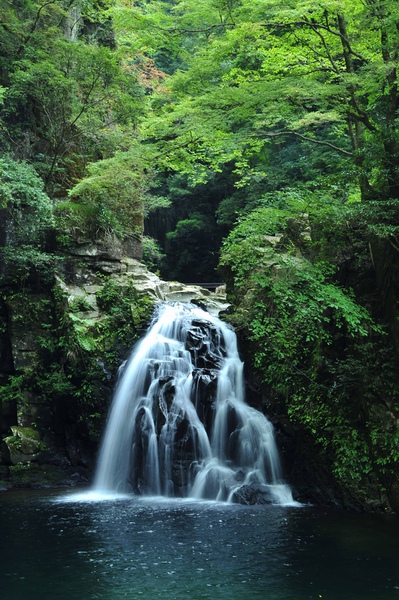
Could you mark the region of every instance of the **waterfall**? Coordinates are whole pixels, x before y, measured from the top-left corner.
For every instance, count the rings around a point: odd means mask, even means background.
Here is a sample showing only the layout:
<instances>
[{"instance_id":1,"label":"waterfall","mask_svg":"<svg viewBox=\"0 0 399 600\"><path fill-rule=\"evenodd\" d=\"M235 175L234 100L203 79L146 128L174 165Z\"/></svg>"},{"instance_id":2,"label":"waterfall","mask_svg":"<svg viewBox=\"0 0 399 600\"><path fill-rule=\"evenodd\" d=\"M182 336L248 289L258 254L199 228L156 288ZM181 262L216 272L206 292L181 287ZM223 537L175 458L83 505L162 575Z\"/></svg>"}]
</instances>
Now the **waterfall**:
<instances>
[{"instance_id":1,"label":"waterfall","mask_svg":"<svg viewBox=\"0 0 399 600\"><path fill-rule=\"evenodd\" d=\"M100 492L130 492L143 495L162 495L249 503L262 502L289 504L293 502L290 488L282 480L280 463L272 425L265 416L245 403L244 396L243 365L238 354L235 332L217 317L194 305L177 303L160 305L153 323L144 339L137 344L130 358L123 367L115 393L100 453L93 490Z\"/></svg>"}]
</instances>

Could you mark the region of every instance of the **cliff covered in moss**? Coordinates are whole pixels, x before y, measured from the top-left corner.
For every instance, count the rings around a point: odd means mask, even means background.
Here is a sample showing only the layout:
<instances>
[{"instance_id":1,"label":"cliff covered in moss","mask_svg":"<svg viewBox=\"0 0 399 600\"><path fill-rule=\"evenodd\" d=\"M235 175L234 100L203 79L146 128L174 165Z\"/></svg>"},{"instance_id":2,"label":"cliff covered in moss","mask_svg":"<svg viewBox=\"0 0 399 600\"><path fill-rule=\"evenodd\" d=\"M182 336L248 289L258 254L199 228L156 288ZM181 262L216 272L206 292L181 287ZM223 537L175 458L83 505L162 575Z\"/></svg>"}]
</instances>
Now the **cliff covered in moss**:
<instances>
[{"instance_id":1,"label":"cliff covered in moss","mask_svg":"<svg viewBox=\"0 0 399 600\"><path fill-rule=\"evenodd\" d=\"M288 477L300 497L320 503L360 510L399 511L399 481L397 467L399 456L399 393L397 382L396 330L390 317L396 310L393 287L390 300L377 283L378 272L368 240L367 223L359 218L360 207L355 205L346 210L344 219L338 221L336 212L325 210L323 223L318 216L271 208L260 208L241 220L225 241L221 260L231 308L228 317L236 327L246 359L249 390L253 390L252 401L257 402L273 419L278 432ZM334 245L326 240L326 231L334 238ZM397 269L397 257L392 263Z\"/></svg>"},{"instance_id":2,"label":"cliff covered in moss","mask_svg":"<svg viewBox=\"0 0 399 600\"><path fill-rule=\"evenodd\" d=\"M75 248L74 253L60 255L53 277L44 282L33 279L20 286L3 288L1 311L0 358L1 374L0 430L1 434L0 467L0 486L81 484L90 481L98 447L119 367L127 357L134 342L143 335L151 319L155 303L162 301L190 301L205 302L210 310L224 308L224 298L199 287L164 281L149 271L139 260L122 255L117 239L113 245L108 239L108 244L85 244Z\"/></svg>"}]
</instances>

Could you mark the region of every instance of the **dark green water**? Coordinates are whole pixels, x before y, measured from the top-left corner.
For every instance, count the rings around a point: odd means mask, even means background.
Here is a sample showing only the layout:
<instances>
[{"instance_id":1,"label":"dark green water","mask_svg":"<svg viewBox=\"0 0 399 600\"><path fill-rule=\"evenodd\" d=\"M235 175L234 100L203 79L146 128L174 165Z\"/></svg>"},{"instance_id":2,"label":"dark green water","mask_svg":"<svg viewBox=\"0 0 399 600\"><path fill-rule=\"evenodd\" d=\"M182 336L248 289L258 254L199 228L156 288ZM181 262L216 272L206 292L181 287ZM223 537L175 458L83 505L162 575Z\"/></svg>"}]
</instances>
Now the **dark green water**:
<instances>
[{"instance_id":1,"label":"dark green water","mask_svg":"<svg viewBox=\"0 0 399 600\"><path fill-rule=\"evenodd\" d=\"M250 507L192 502L178 502L131 498L98 502L60 501L57 494L3 492L0 496L0 600L65 600L174 599L195 600L204 598L238 600L254 599L277 600L399 600L399 519L390 517L372 518L367 516L334 514L312 508Z\"/></svg>"}]
</instances>

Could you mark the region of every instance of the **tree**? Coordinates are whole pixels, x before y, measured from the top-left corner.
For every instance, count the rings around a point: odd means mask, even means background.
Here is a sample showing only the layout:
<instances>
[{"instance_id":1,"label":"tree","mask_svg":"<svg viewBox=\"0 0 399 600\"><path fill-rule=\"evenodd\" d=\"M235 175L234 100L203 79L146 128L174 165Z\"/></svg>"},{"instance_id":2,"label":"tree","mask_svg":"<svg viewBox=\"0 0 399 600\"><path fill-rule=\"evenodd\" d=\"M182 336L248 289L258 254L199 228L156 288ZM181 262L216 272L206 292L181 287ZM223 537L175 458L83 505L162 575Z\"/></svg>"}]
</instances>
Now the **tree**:
<instances>
[{"instance_id":1,"label":"tree","mask_svg":"<svg viewBox=\"0 0 399 600\"><path fill-rule=\"evenodd\" d=\"M1 83L4 88L3 103L1 115L5 126L0 140L1 148L19 157L32 161L45 182L47 190L53 195L64 196L66 190L83 175L87 162L111 156L115 149L127 149L127 140L134 138L134 131L142 110L142 93L136 72L127 65L114 49L85 34L85 23L98 19L106 21L103 11L94 3L72 3L65 5L62 1L22 3L22 10L10 9L2 26L6 34L0 57L3 66ZM81 25L74 36L65 33L73 6Z\"/></svg>"},{"instance_id":2,"label":"tree","mask_svg":"<svg viewBox=\"0 0 399 600\"><path fill-rule=\"evenodd\" d=\"M262 157L265 148L280 139L294 137L328 148L355 163L363 197L396 197L396 108L397 102L396 75L398 6L393 0L363 1L355 0L345 3L344 12L341 2L297 2L294 7L291 3L271 1L261 3L245 2L230 5L227 18L221 21L223 27L215 28L191 59L187 69L176 72L170 82L170 95L156 100L159 117L150 119L148 133L157 138L161 147L159 162L169 168L194 170L192 177L205 178L207 166L216 169L223 163L234 161L238 172L248 178L255 170L254 163L264 164ZM378 167L380 175L377 182L375 172Z\"/></svg>"},{"instance_id":3,"label":"tree","mask_svg":"<svg viewBox=\"0 0 399 600\"><path fill-rule=\"evenodd\" d=\"M66 217L70 227L80 227L74 235L91 236L95 237L102 234L115 233L121 236L132 235L140 238L143 232L144 202L144 196L146 189L146 178L143 172L143 167L137 156L132 153L117 153L111 158L96 162L89 165L89 175L72 188L69 194L71 201L57 206L57 213ZM76 216L78 220L74 223Z\"/></svg>"},{"instance_id":4,"label":"tree","mask_svg":"<svg viewBox=\"0 0 399 600\"><path fill-rule=\"evenodd\" d=\"M32 166L23 161L17 162L8 157L2 157L0 161L0 212L1 218L0 235L1 245L0 278L15 281L26 280L33 271L40 272L47 270L51 264L51 258L44 253L45 240L49 230L53 226L52 205L51 201L44 190L44 184Z\"/></svg>"}]
</instances>

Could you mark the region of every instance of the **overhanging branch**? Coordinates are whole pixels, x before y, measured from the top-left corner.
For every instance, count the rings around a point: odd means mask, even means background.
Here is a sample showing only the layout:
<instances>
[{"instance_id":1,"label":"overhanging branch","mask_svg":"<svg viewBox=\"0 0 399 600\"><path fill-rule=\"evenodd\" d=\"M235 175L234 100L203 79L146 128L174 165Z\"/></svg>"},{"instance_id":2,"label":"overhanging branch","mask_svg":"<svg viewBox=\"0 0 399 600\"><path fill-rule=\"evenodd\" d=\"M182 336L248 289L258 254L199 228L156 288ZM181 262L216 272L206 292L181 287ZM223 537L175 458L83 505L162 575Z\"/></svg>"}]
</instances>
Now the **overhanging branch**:
<instances>
[{"instance_id":1,"label":"overhanging branch","mask_svg":"<svg viewBox=\"0 0 399 600\"><path fill-rule=\"evenodd\" d=\"M180 28L176 27L174 28L154 27L155 29L169 33L175 35L185 34L202 33L206 34L218 29L223 29L235 26L235 22L223 22L223 23L211 25L203 28L195 29Z\"/></svg>"},{"instance_id":2,"label":"overhanging branch","mask_svg":"<svg viewBox=\"0 0 399 600\"><path fill-rule=\"evenodd\" d=\"M303 140L316 144L328 147L346 156L353 157L354 155L353 153L337 146L336 145L326 141L320 140L314 138L308 137L293 130L284 130L286 131L274 132L263 132L263 135L267 137L275 137L287 135L292 135L298 137Z\"/></svg>"}]
</instances>

